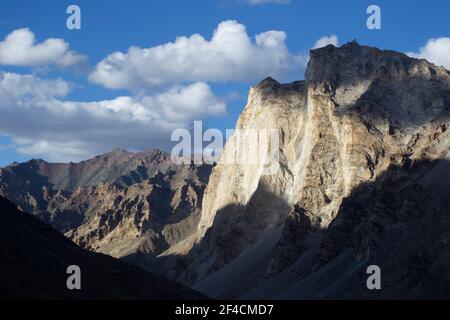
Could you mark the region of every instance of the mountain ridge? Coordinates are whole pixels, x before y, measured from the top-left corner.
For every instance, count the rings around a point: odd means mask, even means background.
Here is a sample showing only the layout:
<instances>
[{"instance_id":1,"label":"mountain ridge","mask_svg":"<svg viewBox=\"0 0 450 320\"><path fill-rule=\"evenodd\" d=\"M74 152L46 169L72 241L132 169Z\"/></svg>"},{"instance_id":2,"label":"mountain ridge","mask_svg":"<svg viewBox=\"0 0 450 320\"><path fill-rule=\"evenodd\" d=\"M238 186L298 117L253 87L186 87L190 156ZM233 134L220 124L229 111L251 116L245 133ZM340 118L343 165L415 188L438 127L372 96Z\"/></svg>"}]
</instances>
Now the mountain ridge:
<instances>
[{"instance_id":1,"label":"mountain ridge","mask_svg":"<svg viewBox=\"0 0 450 320\"><path fill-rule=\"evenodd\" d=\"M3 168L0 173L0 194L11 200L22 210L31 212L60 231L85 248L105 253L119 258L133 254L152 256L179 240L190 235L195 228L199 218L203 191L207 183L211 166L207 165L173 165L168 153L155 149L148 152L131 153L121 149L115 149L109 152L76 164L72 163L60 163L54 164L36 160Z\"/></svg>"},{"instance_id":2,"label":"mountain ridge","mask_svg":"<svg viewBox=\"0 0 450 320\"><path fill-rule=\"evenodd\" d=\"M375 247L387 248L383 238L379 238L372 232L361 235L365 250L353 236L367 223L372 231L371 219L388 228L383 218L363 212L353 192L368 183L382 189L384 179L393 179L402 172L394 168L405 168L409 177L404 181L429 191L436 179L432 166L418 170L425 162L439 163L449 158L450 74L445 68L392 51L384 51L352 42L337 48L333 46L313 50L304 81L283 85L272 79L267 79L250 90L248 102L237 123L236 129L280 129L279 171L271 176L261 176L261 165L219 165L214 168L204 196L201 219L196 233L186 243L161 255L163 265L168 269L172 265L187 265L186 269L171 272L171 277L216 297L225 298L254 297L281 297L285 288L278 282L279 291L266 292L261 288L289 270L299 260L307 261L296 280L309 295L302 294L300 290L293 290L289 297L361 297L366 294L362 275L353 273L361 285L346 292L340 286L325 292L317 287L340 280L326 277L325 270L337 267L354 269L366 252L372 252L367 258L375 257ZM389 206L414 199L415 189L408 189L405 195L392 190L392 203L376 197L370 208L385 207L386 212L405 234L413 233L416 218L397 217ZM345 243L344 247L334 247L321 235L329 229L331 234L338 223L348 224L350 242L335 235L336 243ZM426 217L432 217L432 206L422 207L407 206L415 217L421 209ZM416 296L426 296L430 282L416 289ZM406 256L414 251L402 238L404 250L398 254ZM233 143L228 142L222 156L235 152ZM355 210L365 216L367 220L351 220ZM320 284L308 279L322 271ZM392 286L400 286L398 275L391 275ZM445 210L436 219L447 225ZM435 253L429 254L445 261L445 252ZM428 180L416 181L416 174L428 175ZM396 262L408 270L407 258ZM240 147L251 148L253 142L247 141ZM389 261L378 261L390 269ZM444 275L433 272L433 276L443 279ZM416 249L428 251L421 243ZM429 267L433 260L426 259L425 264ZM430 235L439 229L428 229ZM411 275L410 282L419 281ZM450 228L438 232L450 233ZM292 279L283 285L291 286ZM395 237L388 231L386 237ZM412 282L408 290L414 288ZM402 224L410 227L400 228Z\"/></svg>"},{"instance_id":3,"label":"mountain ridge","mask_svg":"<svg viewBox=\"0 0 450 320\"><path fill-rule=\"evenodd\" d=\"M85 248L121 258L185 284L215 298L285 299L310 298L443 298L450 287L450 281L444 270L449 263L447 245L450 238L450 203L446 194L450 188L448 176L450 157L450 72L425 60L412 58L400 53L360 45L355 41L337 48L331 45L311 51L305 80L282 84L270 77L251 88L247 103L236 124L236 130L275 130L279 131L278 171L270 175L264 175L264 161L254 164L230 164L223 160L213 167L189 165L174 168L168 159L157 157L156 166L144 156L139 156L132 166L139 165L143 157L151 166L129 171L127 151L120 149L94 159L112 166L125 163L126 178L110 172L101 177L107 182L73 191L71 183L65 184L70 191L59 189L41 211L56 210L58 217L74 208L80 219L68 229L63 224L59 230ZM384 291L369 291L366 286L366 267L371 264L381 266ZM235 143L238 138L233 135L224 148L222 159L238 152L237 147L253 151L256 141L246 140ZM31 193L17 198L32 208L38 208ZM0 194L6 192L1 174L0 179ZM261 158L269 159L271 155L268 150ZM95 173L88 182L97 181Z\"/></svg>"},{"instance_id":4,"label":"mountain ridge","mask_svg":"<svg viewBox=\"0 0 450 320\"><path fill-rule=\"evenodd\" d=\"M0 298L5 299L72 299L76 300L99 299L150 299L154 300L171 299L205 299L206 297L171 281L164 279L118 260L104 255L83 250L51 227L33 216L18 210L7 200L0 196L0 251L2 256L0 267L4 276L0 277ZM66 270L69 265L78 265L81 270L81 290L69 290L66 286L67 275Z\"/></svg>"}]
</instances>

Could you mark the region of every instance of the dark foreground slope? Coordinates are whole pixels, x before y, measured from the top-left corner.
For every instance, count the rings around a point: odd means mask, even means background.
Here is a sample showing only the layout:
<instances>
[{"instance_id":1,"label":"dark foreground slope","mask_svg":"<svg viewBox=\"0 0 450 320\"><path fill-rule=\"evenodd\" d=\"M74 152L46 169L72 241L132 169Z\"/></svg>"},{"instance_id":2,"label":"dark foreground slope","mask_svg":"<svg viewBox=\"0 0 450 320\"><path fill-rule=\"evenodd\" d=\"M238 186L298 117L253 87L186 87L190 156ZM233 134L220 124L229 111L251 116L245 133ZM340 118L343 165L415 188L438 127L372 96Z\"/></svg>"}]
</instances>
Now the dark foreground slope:
<instances>
[{"instance_id":1,"label":"dark foreground slope","mask_svg":"<svg viewBox=\"0 0 450 320\"><path fill-rule=\"evenodd\" d=\"M166 270L172 269L168 275L214 298L314 299L375 298L388 299L423 298L450 298L450 196L450 71L423 60L413 59L401 53L364 46L351 42L338 48L331 45L312 51L304 81L282 84L269 78L250 90L248 102L237 123L237 130L279 129L280 139L275 152L268 150L260 159L273 159L273 153L280 155L274 161L279 169L268 175L263 174L267 162L263 160L254 165L227 165L222 161L212 170L202 205L202 214L197 231L193 236L160 256ZM254 150L255 140L227 141L222 157L238 154L239 150ZM381 269L381 290L370 290L366 282L368 278L367 269L374 264Z\"/></svg>"},{"instance_id":2,"label":"dark foreground slope","mask_svg":"<svg viewBox=\"0 0 450 320\"><path fill-rule=\"evenodd\" d=\"M52 228L33 216L18 210L7 200L0 196L0 299L137 299L201 299L201 295L170 281L148 273L110 257L81 249ZM81 269L81 290L70 291L66 287L67 274L66 270L69 265L78 265Z\"/></svg>"},{"instance_id":3,"label":"dark foreground slope","mask_svg":"<svg viewBox=\"0 0 450 320\"><path fill-rule=\"evenodd\" d=\"M4 168L0 168L0 195L14 203L19 209L34 215L50 225L84 248L119 258L127 257L145 268L147 260L151 259L178 242L190 236L196 229L200 217L203 192L207 184L211 166L206 164L200 165L188 164L176 165L172 162L170 154L159 150L153 150L145 152L128 152L122 149L116 149L109 152L78 163L51 163L41 160L33 160L23 163L16 163Z\"/></svg>"}]
</instances>

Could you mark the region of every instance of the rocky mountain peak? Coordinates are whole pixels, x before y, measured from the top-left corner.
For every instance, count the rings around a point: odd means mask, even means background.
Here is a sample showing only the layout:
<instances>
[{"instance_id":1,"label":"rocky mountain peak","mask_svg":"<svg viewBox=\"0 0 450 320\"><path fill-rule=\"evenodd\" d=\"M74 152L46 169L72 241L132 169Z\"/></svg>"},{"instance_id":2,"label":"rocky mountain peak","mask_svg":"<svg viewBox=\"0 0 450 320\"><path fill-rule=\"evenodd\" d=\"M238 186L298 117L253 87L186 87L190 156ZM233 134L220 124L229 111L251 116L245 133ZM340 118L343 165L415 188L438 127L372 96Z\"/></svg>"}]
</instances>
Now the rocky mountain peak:
<instances>
[{"instance_id":1,"label":"rocky mountain peak","mask_svg":"<svg viewBox=\"0 0 450 320\"><path fill-rule=\"evenodd\" d=\"M174 243L193 233L199 220L202 196L210 173L210 166L183 165L179 166L173 164L168 153L157 149L141 152L129 152L123 149L115 149L106 153L78 163L49 163L34 160L26 163L9 166L0 171L0 194L10 199L23 210L31 212L63 233L70 232L66 235L84 247L118 257L135 254L138 256L155 255Z\"/></svg>"},{"instance_id":2,"label":"rocky mountain peak","mask_svg":"<svg viewBox=\"0 0 450 320\"><path fill-rule=\"evenodd\" d=\"M378 248L390 248L390 239L396 239L397 258L386 262L385 269L392 268L391 282L399 284L411 266L408 256L422 250L443 262L449 260L434 250L428 249L425 241L410 246L407 234L414 235L417 227L439 212L433 219L448 223L448 202L439 201L439 211L432 209L435 204L421 202L418 189L431 191L434 183L445 184L436 172L444 172L450 153L450 76L445 68L395 52L360 45L355 41L338 48L331 45L312 51L304 81L283 85L269 78L251 90L248 102L237 123L237 129L277 128L280 132L279 170L271 175L262 175L262 165L218 165L213 169L202 205L202 214L196 235L173 248L165 256L186 256L184 263L188 267L174 277L216 297L268 297L288 297L349 294L359 296L361 287L345 292L339 279L329 275L338 272L360 279L360 261L386 261ZM222 156L235 152L235 144L227 143ZM252 150L253 141L244 142L239 148ZM426 228L430 235L440 233L436 228ZM400 239L395 230L402 230L405 236ZM389 196L384 191L391 184ZM328 291L320 288L326 282ZM412 275L410 281L420 281Z\"/></svg>"},{"instance_id":3,"label":"rocky mountain peak","mask_svg":"<svg viewBox=\"0 0 450 320\"><path fill-rule=\"evenodd\" d=\"M401 80L411 76L422 77L428 79L434 77L443 77L448 79L449 75L447 70L443 67L437 66L425 60L412 58L402 53L388 50L382 50L372 47L359 45L355 40L340 47L330 45L325 47L312 50L310 54L310 59L306 75L306 79L311 82L329 81L331 83L335 83L339 82L340 84L360 82L366 80L373 80L381 78L388 78L397 80Z\"/></svg>"},{"instance_id":4,"label":"rocky mountain peak","mask_svg":"<svg viewBox=\"0 0 450 320\"><path fill-rule=\"evenodd\" d=\"M257 85L254 87L260 89L264 89L268 87L272 87L280 85L280 83L271 77L268 77L263 80Z\"/></svg>"},{"instance_id":5,"label":"rocky mountain peak","mask_svg":"<svg viewBox=\"0 0 450 320\"><path fill-rule=\"evenodd\" d=\"M112 150L111 151L106 153L106 155L124 155L128 154L128 151L122 148L116 148Z\"/></svg>"},{"instance_id":6,"label":"rocky mountain peak","mask_svg":"<svg viewBox=\"0 0 450 320\"><path fill-rule=\"evenodd\" d=\"M450 151L450 74L445 68L395 52L360 45L355 41L338 48L331 45L312 51L305 80L282 84L269 77L250 90L249 99L236 125L237 129L276 129L279 135L275 161L278 169L270 174L263 173L273 149L259 155L259 162L252 164L219 162L215 167L193 165L173 166L168 154L158 150L134 153L119 149L77 164L42 164L37 171L30 169L28 164L7 167L0 172L0 192L56 226L71 239L86 248L118 257L125 257L136 264L156 270L216 298L335 298L388 297L404 291L406 297L426 297L431 291L437 298L448 292L450 282L444 271L449 266L450 204L448 200ZM365 268L371 264L380 265L385 283L390 284L381 292L367 292ZM221 157L256 148L254 140L244 140L234 143L231 137Z\"/></svg>"}]
</instances>

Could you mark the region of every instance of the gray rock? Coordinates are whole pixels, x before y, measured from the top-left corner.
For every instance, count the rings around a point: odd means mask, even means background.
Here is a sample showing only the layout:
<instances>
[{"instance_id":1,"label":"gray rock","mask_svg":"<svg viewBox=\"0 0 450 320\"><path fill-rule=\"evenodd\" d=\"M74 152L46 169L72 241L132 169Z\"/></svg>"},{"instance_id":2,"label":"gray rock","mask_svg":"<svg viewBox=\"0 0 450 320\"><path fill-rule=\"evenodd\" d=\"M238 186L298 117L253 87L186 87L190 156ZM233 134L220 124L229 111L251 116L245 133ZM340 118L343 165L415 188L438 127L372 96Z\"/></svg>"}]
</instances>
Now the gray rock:
<instances>
[{"instance_id":1,"label":"gray rock","mask_svg":"<svg viewBox=\"0 0 450 320\"><path fill-rule=\"evenodd\" d=\"M394 52L361 46L353 42L338 48L330 46L312 51L305 81L284 85L268 78L250 90L248 102L237 123L237 129L281 129L279 171L270 177L261 175L263 165L219 165L214 168L204 196L202 216L196 234L161 255L166 262L181 259L186 267L170 273L172 277L217 297L284 298L441 297L450 292L450 284L444 265L450 265L447 242L450 236L448 190L448 164L450 144L450 73L444 68ZM365 267L377 263L382 269L385 289L380 292L370 292L366 287ZM223 157L235 151L235 144L228 142ZM252 149L254 141L243 141L243 149Z\"/></svg>"}]
</instances>

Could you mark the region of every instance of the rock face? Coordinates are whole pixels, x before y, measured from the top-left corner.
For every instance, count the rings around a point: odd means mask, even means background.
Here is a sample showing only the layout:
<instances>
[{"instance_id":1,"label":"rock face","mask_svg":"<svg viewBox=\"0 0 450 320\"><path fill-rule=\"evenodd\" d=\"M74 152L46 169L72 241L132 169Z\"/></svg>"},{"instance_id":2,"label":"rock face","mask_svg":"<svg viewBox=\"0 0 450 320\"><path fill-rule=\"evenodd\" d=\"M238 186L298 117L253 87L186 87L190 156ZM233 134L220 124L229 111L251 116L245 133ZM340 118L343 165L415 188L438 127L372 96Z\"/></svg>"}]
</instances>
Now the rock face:
<instances>
[{"instance_id":1,"label":"rock face","mask_svg":"<svg viewBox=\"0 0 450 320\"><path fill-rule=\"evenodd\" d=\"M251 89L247 105L237 122L237 129L280 129L279 169L274 175L261 175L264 164L240 165L220 164L213 169L203 202L203 210L198 229L194 235L171 248L160 256L166 268L171 268L170 276L216 297L236 298L371 297L441 297L450 292L450 279L444 270L450 263L448 244L450 237L449 165L450 135L450 73L444 68L394 52L363 46L353 42L338 48L330 46L312 51L305 81L282 85L270 78ZM366 286L366 267L371 264L379 265L383 273L384 291L369 291ZM234 152L235 144L228 142L222 157ZM249 140L242 147L251 149L256 142Z\"/></svg>"},{"instance_id":2,"label":"rock face","mask_svg":"<svg viewBox=\"0 0 450 320\"><path fill-rule=\"evenodd\" d=\"M450 196L450 71L423 60L414 59L400 53L362 46L353 42L338 48L330 46L312 51L305 80L283 85L269 77L250 90L248 102L237 123L237 130L278 131L278 143L270 142L266 153L253 152L260 141L234 136L227 143L220 162L213 170L208 166L174 166L167 155L159 151L134 154L118 150L78 164L52 164L36 161L10 166L0 171L0 193L57 228L85 248L122 258L163 274L216 298L448 298L450 291ZM381 268L381 290L369 290L366 285L367 269L371 264ZM259 155L256 163L228 163L241 149ZM277 153L275 171L267 173L268 159L273 159L273 150Z\"/></svg>"},{"instance_id":3,"label":"rock face","mask_svg":"<svg viewBox=\"0 0 450 320\"><path fill-rule=\"evenodd\" d=\"M0 194L14 202L21 209L32 213L53 226L83 247L117 257L129 257L132 262L140 263L147 256L153 256L163 251L173 244L191 235L196 229L199 220L202 199L211 167L190 165L176 166L172 164L169 154L156 150L140 153L130 153L117 148L111 152L77 164L51 164L38 159L0 169Z\"/></svg>"},{"instance_id":4,"label":"rock face","mask_svg":"<svg viewBox=\"0 0 450 320\"><path fill-rule=\"evenodd\" d=\"M203 295L170 281L146 272L140 269L113 258L84 250L77 246L51 227L33 216L18 210L8 201L0 196L0 269L1 273L0 282L0 299L7 299L176 299L204 299ZM81 270L81 290L68 290L66 286L67 275L66 270L69 265L78 265Z\"/></svg>"}]
</instances>

